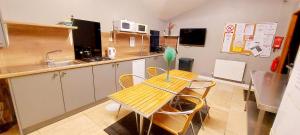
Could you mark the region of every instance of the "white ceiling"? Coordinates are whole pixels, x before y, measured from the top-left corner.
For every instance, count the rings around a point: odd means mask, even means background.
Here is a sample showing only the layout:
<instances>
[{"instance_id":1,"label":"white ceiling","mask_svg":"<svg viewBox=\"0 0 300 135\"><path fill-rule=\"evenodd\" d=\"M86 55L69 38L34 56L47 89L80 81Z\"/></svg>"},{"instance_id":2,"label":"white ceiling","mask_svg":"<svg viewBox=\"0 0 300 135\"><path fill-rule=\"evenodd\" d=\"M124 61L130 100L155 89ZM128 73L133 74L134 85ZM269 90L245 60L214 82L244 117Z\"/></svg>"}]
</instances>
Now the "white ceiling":
<instances>
[{"instance_id":1,"label":"white ceiling","mask_svg":"<svg viewBox=\"0 0 300 135\"><path fill-rule=\"evenodd\" d=\"M175 17L183 13L193 9L201 5L202 1L203 2L207 0L142 0L142 1L145 5L147 7L161 19L166 21Z\"/></svg>"}]
</instances>

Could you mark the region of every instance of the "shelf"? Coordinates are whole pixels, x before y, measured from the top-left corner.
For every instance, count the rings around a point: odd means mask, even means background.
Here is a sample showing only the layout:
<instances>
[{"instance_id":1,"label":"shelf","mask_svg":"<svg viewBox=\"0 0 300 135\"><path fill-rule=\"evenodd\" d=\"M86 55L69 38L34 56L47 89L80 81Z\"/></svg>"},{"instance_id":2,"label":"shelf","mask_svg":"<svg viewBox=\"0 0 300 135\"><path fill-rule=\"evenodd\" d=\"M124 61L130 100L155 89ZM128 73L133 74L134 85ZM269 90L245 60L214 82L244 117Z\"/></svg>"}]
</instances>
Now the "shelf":
<instances>
[{"instance_id":1,"label":"shelf","mask_svg":"<svg viewBox=\"0 0 300 135\"><path fill-rule=\"evenodd\" d=\"M73 26L57 25L45 24L33 23L25 22L9 21L5 21L4 23L8 25L9 26L26 26L41 27L55 28L66 29L76 29L78 28Z\"/></svg>"},{"instance_id":2,"label":"shelf","mask_svg":"<svg viewBox=\"0 0 300 135\"><path fill-rule=\"evenodd\" d=\"M164 36L162 37L169 38L178 38L180 36Z\"/></svg>"},{"instance_id":3,"label":"shelf","mask_svg":"<svg viewBox=\"0 0 300 135\"><path fill-rule=\"evenodd\" d=\"M140 35L149 36L149 34L148 33L144 33L132 32L118 31L114 30L113 32L117 34L122 34L135 35Z\"/></svg>"}]
</instances>

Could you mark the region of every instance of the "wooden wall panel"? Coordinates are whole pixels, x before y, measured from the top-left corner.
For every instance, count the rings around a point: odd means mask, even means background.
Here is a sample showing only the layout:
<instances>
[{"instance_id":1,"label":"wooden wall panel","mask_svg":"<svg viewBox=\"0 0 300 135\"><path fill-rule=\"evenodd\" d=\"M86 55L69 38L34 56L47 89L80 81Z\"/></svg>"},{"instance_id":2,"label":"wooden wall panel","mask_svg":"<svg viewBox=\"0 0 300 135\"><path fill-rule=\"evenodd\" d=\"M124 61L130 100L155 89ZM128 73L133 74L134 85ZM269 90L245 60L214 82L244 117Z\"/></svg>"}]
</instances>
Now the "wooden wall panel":
<instances>
[{"instance_id":1,"label":"wooden wall panel","mask_svg":"<svg viewBox=\"0 0 300 135\"><path fill-rule=\"evenodd\" d=\"M116 35L116 40L114 46L116 48L117 54L116 56L118 57L135 56L140 56L142 50L142 55L149 55L150 49L150 41L149 36L144 36L144 42L143 49L141 49L142 45L142 36L138 34L128 34L120 33ZM131 37L135 37L135 45L134 47L130 47L130 42L129 44L130 38Z\"/></svg>"},{"instance_id":2,"label":"wooden wall panel","mask_svg":"<svg viewBox=\"0 0 300 135\"><path fill-rule=\"evenodd\" d=\"M12 25L8 25L9 44L9 48L0 48L0 67L9 66L29 65L34 64L40 64L45 61L45 56L46 52L54 50L62 50L62 52L51 55L50 57L57 60L74 59L74 49L69 37L69 29L51 28L34 26Z\"/></svg>"},{"instance_id":3,"label":"wooden wall panel","mask_svg":"<svg viewBox=\"0 0 300 135\"><path fill-rule=\"evenodd\" d=\"M72 29L66 29L51 27L36 26L32 25L26 25L12 24L8 25L8 29L9 41L10 43L8 48L0 48L0 67L19 66L23 65L27 65L42 64L45 60L45 56L47 52L54 50L62 50L62 52L55 53L50 55L50 58L57 60L71 60L75 59L74 48L73 46L71 32L68 32ZM112 32L101 32L102 44L102 53L105 57L105 50L109 47L115 47L117 51L117 57L137 56L141 56L141 49L142 37L140 34L136 34L120 33L116 34L116 42L109 41L111 36ZM148 55L150 51L150 41L149 36L144 36L144 44L143 55ZM130 37L135 37L136 39L135 47L129 47L129 41Z\"/></svg>"}]
</instances>

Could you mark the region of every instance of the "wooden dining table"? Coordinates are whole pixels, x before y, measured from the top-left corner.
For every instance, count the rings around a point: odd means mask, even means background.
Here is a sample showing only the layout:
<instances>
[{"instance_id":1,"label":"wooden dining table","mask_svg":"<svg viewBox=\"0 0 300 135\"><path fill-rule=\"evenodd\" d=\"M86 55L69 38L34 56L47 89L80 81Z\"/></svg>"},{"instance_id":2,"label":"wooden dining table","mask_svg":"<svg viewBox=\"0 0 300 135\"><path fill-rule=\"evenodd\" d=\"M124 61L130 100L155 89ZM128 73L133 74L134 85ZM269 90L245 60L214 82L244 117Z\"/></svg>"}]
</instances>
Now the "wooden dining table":
<instances>
[{"instance_id":1,"label":"wooden dining table","mask_svg":"<svg viewBox=\"0 0 300 135\"><path fill-rule=\"evenodd\" d=\"M166 80L167 74L165 73L155 76L140 83L128 88L119 91L109 96L110 99L135 112L139 115L139 134L143 133L144 118L149 119L156 112L169 102L179 93L186 87L190 84L190 81L196 78L197 74L190 72L183 71L179 70L170 70L170 77L169 81Z\"/></svg>"}]
</instances>

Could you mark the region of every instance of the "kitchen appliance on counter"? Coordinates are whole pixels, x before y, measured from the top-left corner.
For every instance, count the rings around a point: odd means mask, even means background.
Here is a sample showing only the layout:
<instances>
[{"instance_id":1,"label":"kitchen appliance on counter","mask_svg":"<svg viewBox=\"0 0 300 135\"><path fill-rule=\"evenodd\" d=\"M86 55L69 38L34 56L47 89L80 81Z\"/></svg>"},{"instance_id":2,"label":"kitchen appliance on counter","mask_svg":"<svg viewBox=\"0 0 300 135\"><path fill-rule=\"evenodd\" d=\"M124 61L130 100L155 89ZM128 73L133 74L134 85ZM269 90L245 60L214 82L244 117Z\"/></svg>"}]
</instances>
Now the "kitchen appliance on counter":
<instances>
[{"instance_id":1,"label":"kitchen appliance on counter","mask_svg":"<svg viewBox=\"0 0 300 135\"><path fill-rule=\"evenodd\" d=\"M106 51L107 51L107 57L111 59L115 59L116 53L116 49L113 47L108 47Z\"/></svg>"},{"instance_id":2,"label":"kitchen appliance on counter","mask_svg":"<svg viewBox=\"0 0 300 135\"><path fill-rule=\"evenodd\" d=\"M76 19L72 18L73 26L74 26L78 27L72 31L73 33L73 37L75 54L75 58L79 60L86 61L98 61L104 59L103 57L102 59L101 39L101 27L99 22L88 21L84 20Z\"/></svg>"},{"instance_id":3,"label":"kitchen appliance on counter","mask_svg":"<svg viewBox=\"0 0 300 135\"><path fill-rule=\"evenodd\" d=\"M136 24L136 32L145 34L148 33L148 25L137 23Z\"/></svg>"},{"instance_id":4,"label":"kitchen appliance on counter","mask_svg":"<svg viewBox=\"0 0 300 135\"><path fill-rule=\"evenodd\" d=\"M123 19L124 20L118 20L113 22L113 29L117 31L130 32L136 32L136 27L134 22Z\"/></svg>"}]
</instances>

